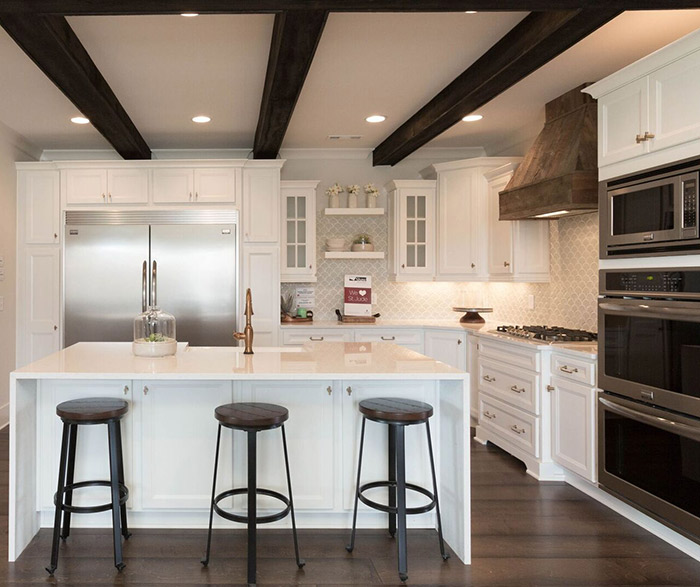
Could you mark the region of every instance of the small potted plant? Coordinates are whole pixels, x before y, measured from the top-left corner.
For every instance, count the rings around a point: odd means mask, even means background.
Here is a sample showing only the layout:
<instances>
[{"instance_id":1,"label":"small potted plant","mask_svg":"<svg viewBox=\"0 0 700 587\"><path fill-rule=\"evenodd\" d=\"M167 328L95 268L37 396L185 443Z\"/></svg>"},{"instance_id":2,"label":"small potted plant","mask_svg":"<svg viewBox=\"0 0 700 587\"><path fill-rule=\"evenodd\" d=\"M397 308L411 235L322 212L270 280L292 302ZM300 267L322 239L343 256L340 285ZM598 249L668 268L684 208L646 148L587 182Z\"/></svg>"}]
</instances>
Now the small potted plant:
<instances>
[{"instance_id":1,"label":"small potted plant","mask_svg":"<svg viewBox=\"0 0 700 587\"><path fill-rule=\"evenodd\" d=\"M360 190L360 186L355 184L346 186L346 190L348 194L348 208L357 208L358 204L358 195Z\"/></svg>"},{"instance_id":2,"label":"small potted plant","mask_svg":"<svg viewBox=\"0 0 700 587\"><path fill-rule=\"evenodd\" d=\"M373 183L369 183L364 186L364 190L367 197L367 208L377 208L377 200L379 193L379 191Z\"/></svg>"},{"instance_id":3,"label":"small potted plant","mask_svg":"<svg viewBox=\"0 0 700 587\"><path fill-rule=\"evenodd\" d=\"M354 252L367 252L374 251L374 246L371 241L371 237L368 235L363 233L358 235L353 239L353 243L351 249Z\"/></svg>"},{"instance_id":4,"label":"small potted plant","mask_svg":"<svg viewBox=\"0 0 700 587\"><path fill-rule=\"evenodd\" d=\"M339 208L339 194L345 191L342 186L336 183L327 189L325 193L329 197L329 201L328 208Z\"/></svg>"}]
</instances>

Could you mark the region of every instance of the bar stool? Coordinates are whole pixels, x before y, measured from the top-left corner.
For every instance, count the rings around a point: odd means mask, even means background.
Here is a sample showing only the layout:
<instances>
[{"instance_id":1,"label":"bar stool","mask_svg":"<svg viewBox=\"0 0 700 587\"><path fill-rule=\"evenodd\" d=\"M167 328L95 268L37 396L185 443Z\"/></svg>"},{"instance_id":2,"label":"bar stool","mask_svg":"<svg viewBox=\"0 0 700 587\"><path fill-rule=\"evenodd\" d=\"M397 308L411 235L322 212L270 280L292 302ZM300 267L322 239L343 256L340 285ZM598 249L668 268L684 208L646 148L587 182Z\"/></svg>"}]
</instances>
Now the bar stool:
<instances>
[{"instance_id":1,"label":"bar stool","mask_svg":"<svg viewBox=\"0 0 700 587\"><path fill-rule=\"evenodd\" d=\"M291 515L295 553L297 566L302 569L306 562L300 559L294 511L291 482L284 422L288 420L288 410L282 406L265 403L233 403L219 406L215 410L215 417L219 422L217 438L206 554L201 563L205 566L209 564L212 530L213 512L226 519L247 524L248 552L247 581L250 585L256 584L256 532L258 523L270 523ZM248 476L248 486L244 488L235 488L216 494L216 485L221 435L222 427L247 432ZM262 431L275 429L281 428L289 498L276 491L257 487L257 434ZM282 510L276 513L263 516L257 516L256 501L257 495L265 495L281 501L285 506ZM219 502L228 497L247 494L247 515L241 515L228 512L219 507Z\"/></svg>"},{"instance_id":2,"label":"bar stool","mask_svg":"<svg viewBox=\"0 0 700 587\"><path fill-rule=\"evenodd\" d=\"M438 497L436 476L429 423L429 419L433 414L433 408L430 404L401 398L378 398L360 401L359 410L363 417L351 538L350 544L345 547L348 552L352 552L354 548L358 505L358 500L372 508L389 514L388 530L391 536L395 536L398 522L398 570L401 581L407 581L407 558L406 515L425 513L435 508L437 517L437 526L440 550L443 560L447 560L450 556L445 551ZM364 445L365 425L367 420L388 425L389 440L388 461L389 480L360 484ZM405 481L405 427L425 423L430 460L433 488L433 493L424 488ZM389 505L384 505L367 498L362 492L379 487L387 487L389 491ZM425 495L430 501L427 505L410 508L406 506L406 489Z\"/></svg>"},{"instance_id":3,"label":"bar stool","mask_svg":"<svg viewBox=\"0 0 700 587\"><path fill-rule=\"evenodd\" d=\"M71 514L93 513L112 510L112 519L115 567L120 571L126 566L123 561L121 539L120 535L126 539L130 537L127 524L126 505L129 493L124 481L124 476L120 420L128 411L128 402L114 398L83 398L60 403L56 408L56 412L63 422L63 429L57 491L54 496L55 516L50 567L46 567L47 572L52 576L57 568L59 549L59 538L65 541L70 535ZM107 424L109 448L110 481L101 480L74 482L74 474L78 426ZM73 491L83 488L94 486L110 487L111 492L111 501L105 504L90 506L72 506ZM61 513L63 513L63 523L61 526Z\"/></svg>"}]
</instances>

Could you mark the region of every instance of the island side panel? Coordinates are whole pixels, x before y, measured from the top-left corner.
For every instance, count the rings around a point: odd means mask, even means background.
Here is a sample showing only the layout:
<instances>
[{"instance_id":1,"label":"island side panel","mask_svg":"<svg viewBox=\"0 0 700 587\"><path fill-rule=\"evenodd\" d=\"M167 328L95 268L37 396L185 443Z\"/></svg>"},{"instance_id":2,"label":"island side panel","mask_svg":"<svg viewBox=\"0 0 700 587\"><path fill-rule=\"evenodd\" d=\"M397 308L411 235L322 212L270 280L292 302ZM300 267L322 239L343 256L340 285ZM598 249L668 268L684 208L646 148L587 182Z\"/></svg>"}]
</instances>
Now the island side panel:
<instances>
[{"instance_id":1,"label":"island side panel","mask_svg":"<svg viewBox=\"0 0 700 587\"><path fill-rule=\"evenodd\" d=\"M463 563L471 565L471 518L470 505L471 501L470 480L470 421L469 380L456 381L440 380L439 385L441 466L439 470L438 486L444 538Z\"/></svg>"},{"instance_id":2,"label":"island side panel","mask_svg":"<svg viewBox=\"0 0 700 587\"><path fill-rule=\"evenodd\" d=\"M37 468L36 458L37 450L37 381L30 379L18 379L11 374L10 385L10 452L8 538L8 561L15 561L39 530L39 515L36 504Z\"/></svg>"}]
</instances>

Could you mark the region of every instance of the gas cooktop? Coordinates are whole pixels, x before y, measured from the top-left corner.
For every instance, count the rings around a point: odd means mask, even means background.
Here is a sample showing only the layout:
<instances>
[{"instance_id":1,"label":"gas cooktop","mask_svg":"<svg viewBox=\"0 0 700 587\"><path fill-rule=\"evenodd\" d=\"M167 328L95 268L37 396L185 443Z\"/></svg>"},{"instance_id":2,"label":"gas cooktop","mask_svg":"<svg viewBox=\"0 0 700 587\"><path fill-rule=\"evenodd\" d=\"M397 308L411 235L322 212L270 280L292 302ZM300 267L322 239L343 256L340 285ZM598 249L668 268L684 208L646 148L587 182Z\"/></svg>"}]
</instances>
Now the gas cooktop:
<instances>
[{"instance_id":1,"label":"gas cooktop","mask_svg":"<svg viewBox=\"0 0 700 587\"><path fill-rule=\"evenodd\" d=\"M592 342L597 340L597 334L587 331L571 329L555 326L538 325L520 326L502 325L497 327L496 331L501 334L509 335L515 337L536 340L540 340L544 342Z\"/></svg>"}]
</instances>

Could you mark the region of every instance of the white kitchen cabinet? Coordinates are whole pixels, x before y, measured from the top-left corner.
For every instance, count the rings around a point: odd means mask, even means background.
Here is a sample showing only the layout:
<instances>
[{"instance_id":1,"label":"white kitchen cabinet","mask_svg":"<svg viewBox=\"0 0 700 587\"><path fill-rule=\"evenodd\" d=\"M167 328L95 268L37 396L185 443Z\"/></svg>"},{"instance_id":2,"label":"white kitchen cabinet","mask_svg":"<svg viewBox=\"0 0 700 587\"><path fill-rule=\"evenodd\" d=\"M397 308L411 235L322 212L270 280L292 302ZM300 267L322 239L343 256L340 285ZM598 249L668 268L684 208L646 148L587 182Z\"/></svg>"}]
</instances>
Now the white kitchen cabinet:
<instances>
[{"instance_id":1,"label":"white kitchen cabinet","mask_svg":"<svg viewBox=\"0 0 700 587\"><path fill-rule=\"evenodd\" d=\"M245 325L245 297L247 288L251 288L253 312L254 345L267 346L277 346L278 342L280 319L280 283L278 278L280 270L278 245L246 245L243 251L242 284L240 300L239 319L237 325L237 329L242 332Z\"/></svg>"},{"instance_id":2,"label":"white kitchen cabinet","mask_svg":"<svg viewBox=\"0 0 700 587\"><path fill-rule=\"evenodd\" d=\"M316 189L319 181L282 181L280 185L282 222L281 227L281 282L294 282L303 283L316 281Z\"/></svg>"},{"instance_id":3,"label":"white kitchen cabinet","mask_svg":"<svg viewBox=\"0 0 700 587\"><path fill-rule=\"evenodd\" d=\"M334 448L341 421L340 416L340 389L330 381L272 382L242 382L240 401L260 402L282 405L289 411L289 418L285 423L295 510L333 510L336 490L336 477L341 465L334 458ZM271 430L258 435L258 462L263 463L258 480L259 486L274 490L287 496L288 492L285 470L282 437L280 430ZM237 486L245 486L247 482L246 440L244 434L237 432L234 439L236 471L234 482ZM261 508L279 509L279 502L269 498L261 498L259 502Z\"/></svg>"},{"instance_id":4,"label":"white kitchen cabinet","mask_svg":"<svg viewBox=\"0 0 700 587\"><path fill-rule=\"evenodd\" d=\"M353 335L353 330L348 328L342 328L324 329L304 326L303 328L293 329L282 329L282 344L285 346L299 346L311 342L351 342L354 340Z\"/></svg>"},{"instance_id":5,"label":"white kitchen cabinet","mask_svg":"<svg viewBox=\"0 0 700 587\"><path fill-rule=\"evenodd\" d=\"M171 168L153 169L153 203L221 203L230 204L236 202L236 197L239 169L231 167L216 167L212 168Z\"/></svg>"},{"instance_id":6,"label":"white kitchen cabinet","mask_svg":"<svg viewBox=\"0 0 700 587\"><path fill-rule=\"evenodd\" d=\"M474 336L467 336L467 370L470 374L470 413L472 420L478 423L479 411L479 396L478 373L478 358L479 344L478 339Z\"/></svg>"},{"instance_id":7,"label":"white kitchen cabinet","mask_svg":"<svg viewBox=\"0 0 700 587\"><path fill-rule=\"evenodd\" d=\"M415 329L393 329L379 328L371 327L373 328L359 329L355 329L354 340L357 342L390 342L410 349L420 353L424 353L424 338L422 330Z\"/></svg>"},{"instance_id":8,"label":"white kitchen cabinet","mask_svg":"<svg viewBox=\"0 0 700 587\"><path fill-rule=\"evenodd\" d=\"M18 210L19 228L18 241L27 244L38 244L43 245L58 244L60 240L60 205L59 172L54 170L38 171L18 171Z\"/></svg>"},{"instance_id":9,"label":"white kitchen cabinet","mask_svg":"<svg viewBox=\"0 0 700 587\"><path fill-rule=\"evenodd\" d=\"M389 278L394 281L410 281L433 280L435 271L435 246L436 242L435 221L435 195L436 183L432 180L395 180L385 185L388 195L389 221Z\"/></svg>"},{"instance_id":10,"label":"white kitchen cabinet","mask_svg":"<svg viewBox=\"0 0 700 587\"><path fill-rule=\"evenodd\" d=\"M243 243L280 243L280 172L281 162L274 166L270 166L268 161L266 166L244 168L243 173Z\"/></svg>"},{"instance_id":11,"label":"white kitchen cabinet","mask_svg":"<svg viewBox=\"0 0 700 587\"><path fill-rule=\"evenodd\" d=\"M424 334L425 350L426 355L460 370L467 371L467 347L466 343L467 333L447 330L434 329L434 330L427 329Z\"/></svg>"},{"instance_id":12,"label":"white kitchen cabinet","mask_svg":"<svg viewBox=\"0 0 700 587\"><path fill-rule=\"evenodd\" d=\"M140 495L139 509L209 509L218 423L214 417L215 407L233 402L232 381L134 381L133 421L136 441L140 449L133 452L143 460L133 465L141 472L140 486L134 488L134 494ZM230 432L223 429L219 463L218 488L231 488L232 477ZM183 475L182 463L187 463L187 475ZM189 409L183 412L181 405L189 405Z\"/></svg>"},{"instance_id":13,"label":"white kitchen cabinet","mask_svg":"<svg viewBox=\"0 0 700 587\"><path fill-rule=\"evenodd\" d=\"M147 204L149 189L149 170L144 168L117 168L113 169L92 167L89 168L65 169L66 203L70 205L101 204Z\"/></svg>"},{"instance_id":14,"label":"white kitchen cabinet","mask_svg":"<svg viewBox=\"0 0 700 587\"><path fill-rule=\"evenodd\" d=\"M522 281L531 282L550 281L549 222L540 220L525 220L515 221L499 220L499 192L503 190L509 182L518 163L514 162L485 173L488 184L488 219L487 223L488 241L488 277L490 281Z\"/></svg>"}]
</instances>

